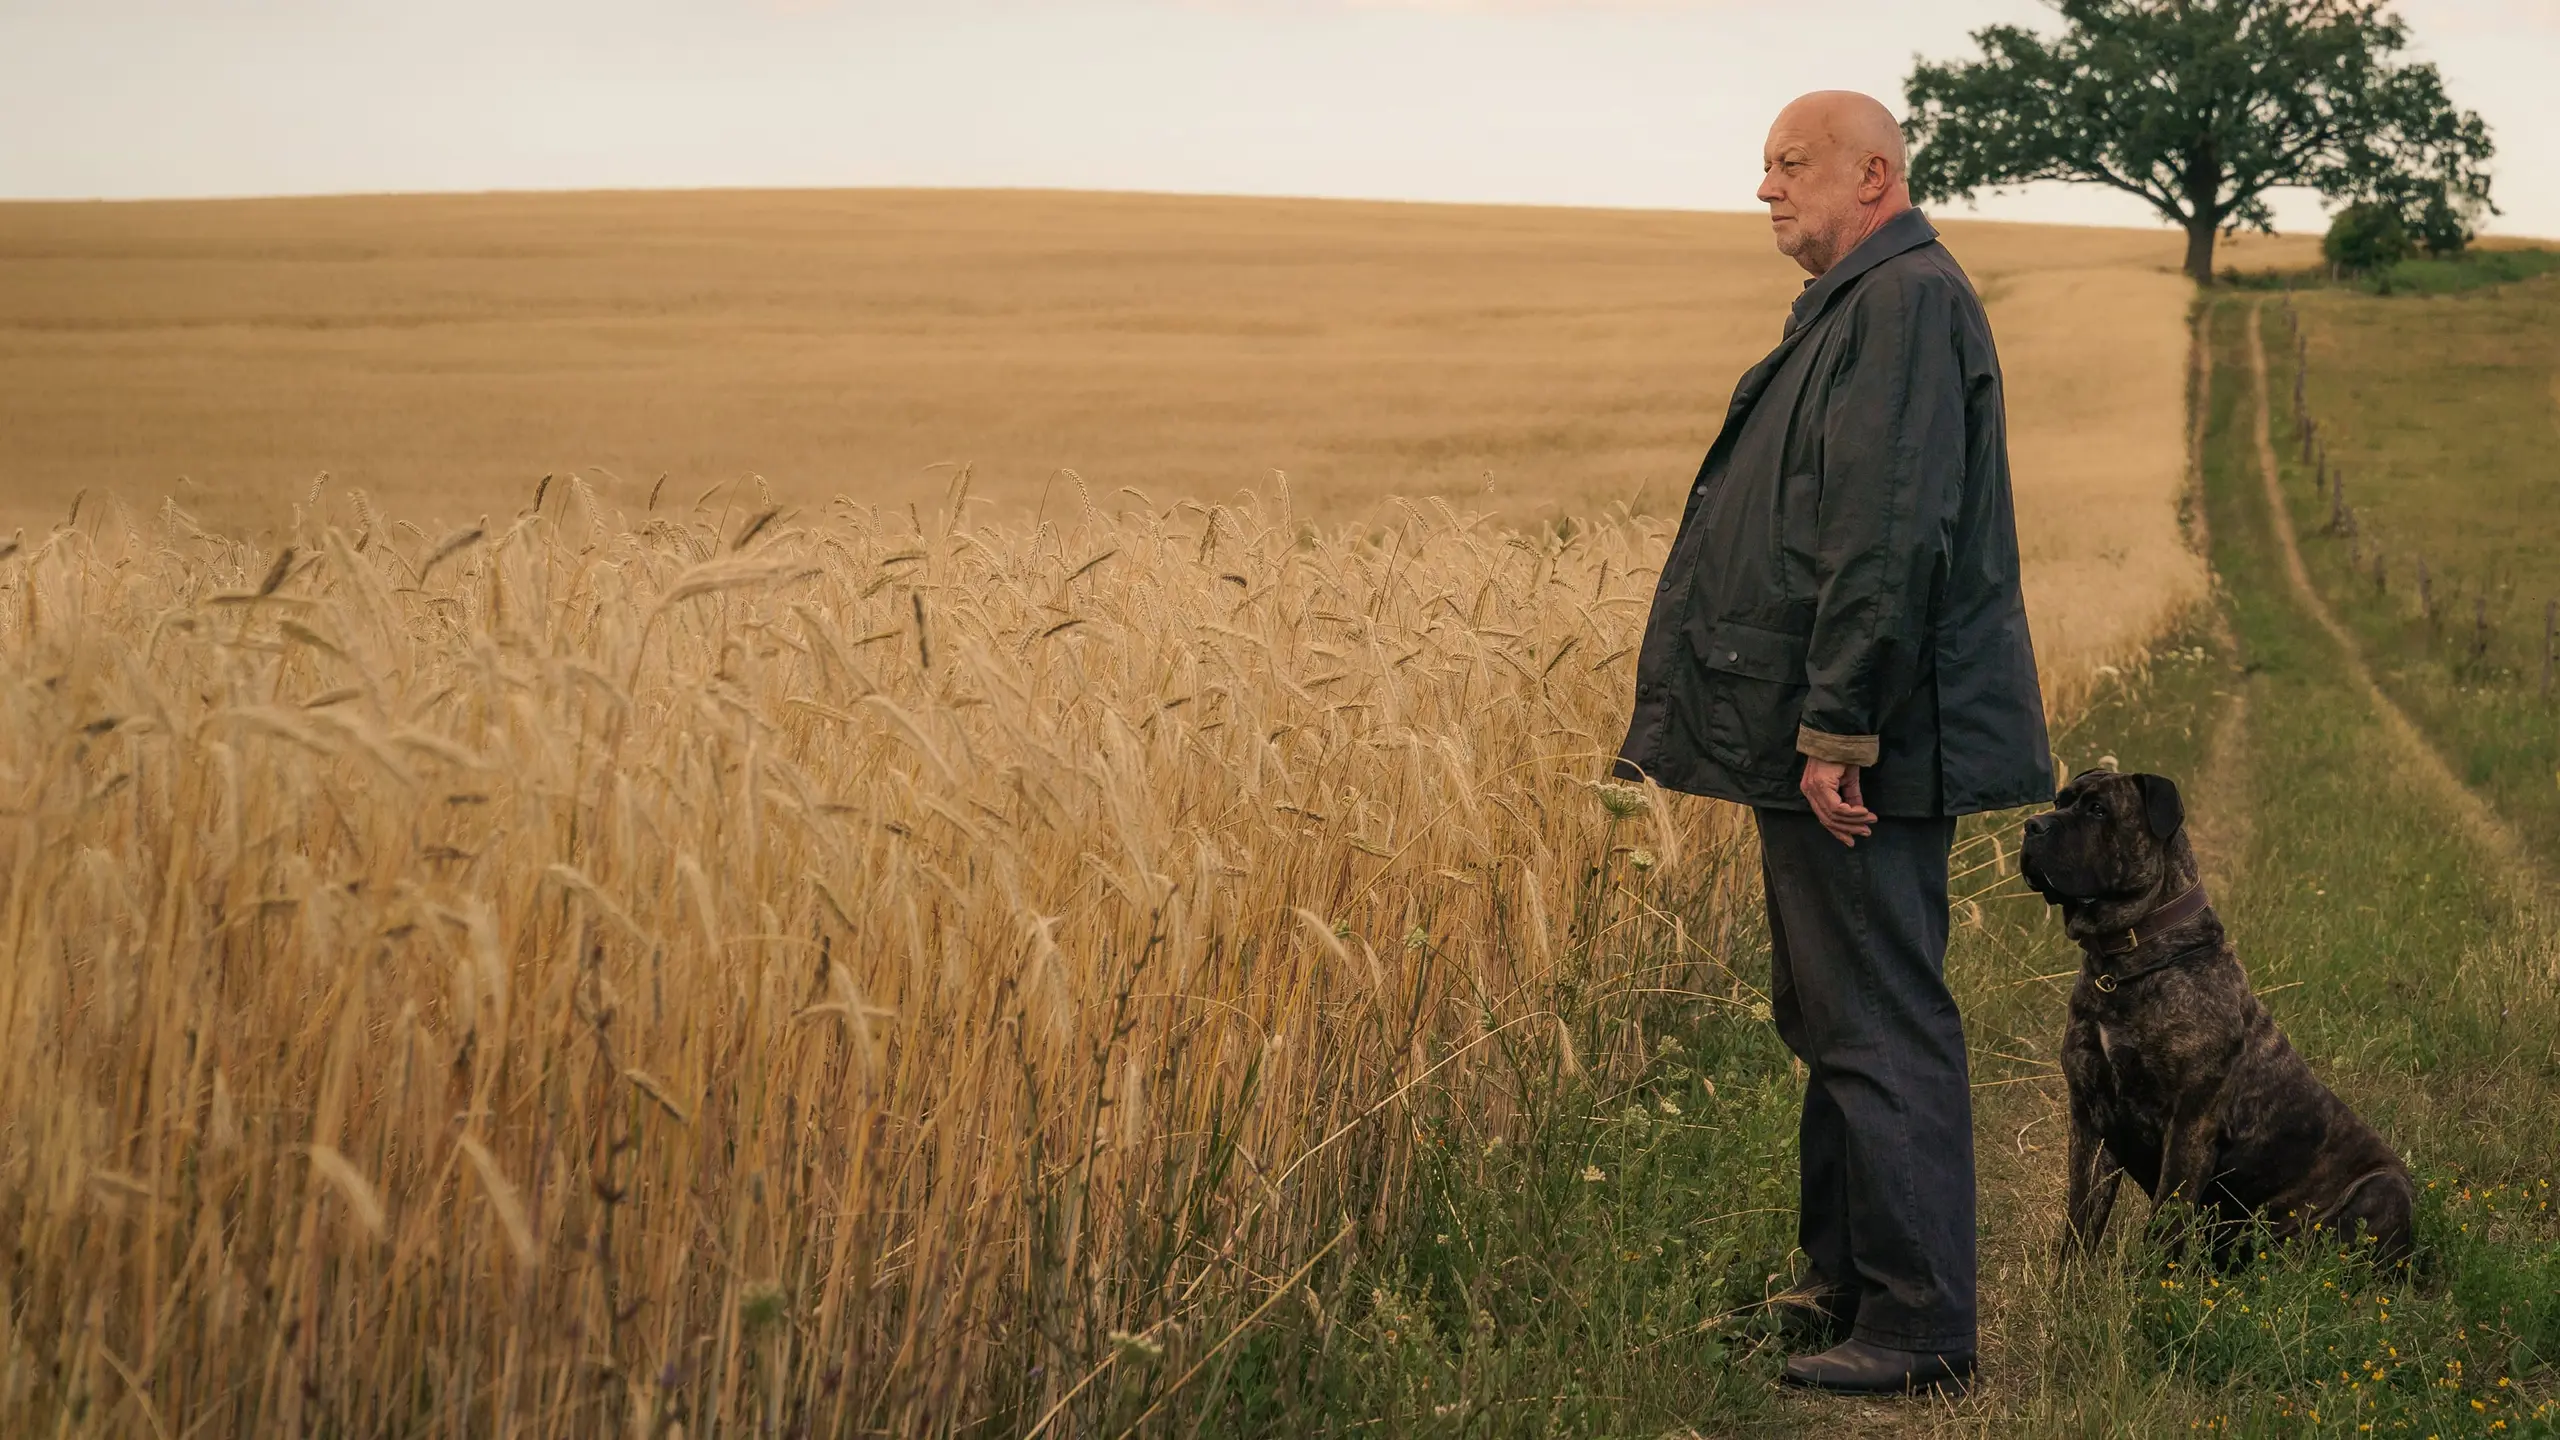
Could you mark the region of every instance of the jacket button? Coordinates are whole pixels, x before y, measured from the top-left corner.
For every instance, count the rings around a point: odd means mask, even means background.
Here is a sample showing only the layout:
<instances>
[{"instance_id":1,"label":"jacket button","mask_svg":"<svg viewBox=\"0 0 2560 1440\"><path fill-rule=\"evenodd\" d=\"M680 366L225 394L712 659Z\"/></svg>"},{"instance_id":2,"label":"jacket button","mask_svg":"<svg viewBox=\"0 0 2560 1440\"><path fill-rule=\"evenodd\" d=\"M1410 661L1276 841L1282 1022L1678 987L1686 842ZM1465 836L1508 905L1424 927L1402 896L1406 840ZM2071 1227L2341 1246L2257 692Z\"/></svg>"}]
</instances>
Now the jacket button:
<instances>
[{"instance_id":1,"label":"jacket button","mask_svg":"<svg viewBox=\"0 0 2560 1440\"><path fill-rule=\"evenodd\" d=\"M1667 592L1670 587L1670 579L1666 577L1657 582L1657 593L1662 593Z\"/></svg>"},{"instance_id":2,"label":"jacket button","mask_svg":"<svg viewBox=\"0 0 2560 1440\"><path fill-rule=\"evenodd\" d=\"M1728 651L1727 658L1729 663L1738 662L1738 652L1732 651Z\"/></svg>"}]
</instances>

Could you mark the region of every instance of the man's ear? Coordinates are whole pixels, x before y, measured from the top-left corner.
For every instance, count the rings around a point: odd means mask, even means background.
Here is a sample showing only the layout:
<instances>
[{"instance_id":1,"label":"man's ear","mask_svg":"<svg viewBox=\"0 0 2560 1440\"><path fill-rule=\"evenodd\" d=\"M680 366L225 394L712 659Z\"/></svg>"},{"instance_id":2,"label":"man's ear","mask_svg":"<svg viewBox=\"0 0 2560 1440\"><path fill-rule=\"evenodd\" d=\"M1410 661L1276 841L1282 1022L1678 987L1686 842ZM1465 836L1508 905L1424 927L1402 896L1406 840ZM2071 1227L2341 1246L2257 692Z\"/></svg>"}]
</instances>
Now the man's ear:
<instances>
[{"instance_id":1,"label":"man's ear","mask_svg":"<svg viewBox=\"0 0 2560 1440\"><path fill-rule=\"evenodd\" d=\"M2156 840L2165 841L2173 836L2182 828L2184 820L2183 802L2175 783L2165 777L2153 774L2139 774L2133 777L2143 796L2147 828Z\"/></svg>"},{"instance_id":2,"label":"man's ear","mask_svg":"<svg viewBox=\"0 0 2560 1440\"><path fill-rule=\"evenodd\" d=\"M1874 204L1891 190L1894 178L1891 161L1886 156L1870 154L1861 166L1861 180L1857 193L1862 203Z\"/></svg>"}]
</instances>

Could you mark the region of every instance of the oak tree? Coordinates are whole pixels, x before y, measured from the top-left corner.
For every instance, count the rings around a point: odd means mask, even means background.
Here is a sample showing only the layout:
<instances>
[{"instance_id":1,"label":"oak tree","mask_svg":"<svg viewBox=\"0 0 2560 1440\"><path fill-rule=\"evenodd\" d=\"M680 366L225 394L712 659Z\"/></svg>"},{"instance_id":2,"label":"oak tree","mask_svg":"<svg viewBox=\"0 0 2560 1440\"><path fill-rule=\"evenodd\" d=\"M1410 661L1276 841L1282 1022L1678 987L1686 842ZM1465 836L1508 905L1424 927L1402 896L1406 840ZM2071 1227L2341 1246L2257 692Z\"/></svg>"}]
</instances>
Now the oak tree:
<instances>
[{"instance_id":1,"label":"oak tree","mask_svg":"<svg viewBox=\"0 0 2560 1440\"><path fill-rule=\"evenodd\" d=\"M2388 0L2045 0L2064 21L2059 35L2000 24L1975 32L1979 60L1918 64L1906 83L1913 193L1925 202L1972 198L1976 192L2046 180L2099 184L2139 196L2188 233L2186 271L2210 285L2216 238L2243 228L2273 229L2267 193L2281 186L2309 187L2335 203L2387 206L2432 251L2459 250L2490 198L2491 139L2479 115L2453 107L2433 64L2399 62L2409 34Z\"/></svg>"}]
</instances>

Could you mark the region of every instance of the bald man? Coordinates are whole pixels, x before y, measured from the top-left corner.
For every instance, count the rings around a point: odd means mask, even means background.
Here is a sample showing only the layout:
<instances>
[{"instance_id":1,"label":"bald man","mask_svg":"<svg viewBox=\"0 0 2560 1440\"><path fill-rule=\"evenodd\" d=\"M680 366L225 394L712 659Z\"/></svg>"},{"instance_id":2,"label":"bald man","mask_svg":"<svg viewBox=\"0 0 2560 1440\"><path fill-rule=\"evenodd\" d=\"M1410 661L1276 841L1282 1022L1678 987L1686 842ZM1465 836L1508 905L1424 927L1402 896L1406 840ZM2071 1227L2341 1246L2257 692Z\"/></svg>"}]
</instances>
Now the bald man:
<instances>
[{"instance_id":1,"label":"bald man","mask_svg":"<svg viewBox=\"0 0 2560 1440\"><path fill-rule=\"evenodd\" d=\"M1965 1037L1944 977L1949 853L1957 816L2048 801L2055 783L2019 579L1999 367L1984 312L1967 278L1909 199L1901 131L1881 104L1864 95L1823 91L1788 105L1768 134L1761 187L1777 248L1810 274L1775 350L1743 378L1688 496L1639 654L1634 711L1616 773L1752 806L1762 846L1777 1029L1810 1072L1800 1124L1800 1243L1809 1269L1793 1329L1816 1342L1785 1367L1791 1384L1885 1394L1970 1381L1976 1352L1975 1189Z\"/></svg>"}]
</instances>

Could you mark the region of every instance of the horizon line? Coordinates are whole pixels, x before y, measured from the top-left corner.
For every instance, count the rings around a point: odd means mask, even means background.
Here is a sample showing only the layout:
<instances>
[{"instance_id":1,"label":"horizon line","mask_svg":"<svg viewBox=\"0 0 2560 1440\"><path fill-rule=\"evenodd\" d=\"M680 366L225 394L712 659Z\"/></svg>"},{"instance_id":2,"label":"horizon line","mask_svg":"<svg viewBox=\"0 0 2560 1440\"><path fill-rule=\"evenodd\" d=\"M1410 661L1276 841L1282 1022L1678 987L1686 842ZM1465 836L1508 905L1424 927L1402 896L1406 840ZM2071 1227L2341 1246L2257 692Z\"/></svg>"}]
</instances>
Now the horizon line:
<instances>
[{"instance_id":1,"label":"horizon line","mask_svg":"<svg viewBox=\"0 0 2560 1440\"><path fill-rule=\"evenodd\" d=\"M0 195L0 207L219 205L328 201L674 195L803 195L836 194L992 195L1269 202L1650 215L1722 215L1760 217L1761 211L1729 207L1583 204L1242 190L1176 190L1151 188L1039 185L826 184L673 184L669 185L499 186L365 190L301 190L151 195ZM2176 232L2178 227L2164 218L2145 225L1995 218L1916 205L1932 218L1975 224L2066 229ZM2312 233L2279 230L2278 236Z\"/></svg>"}]
</instances>

